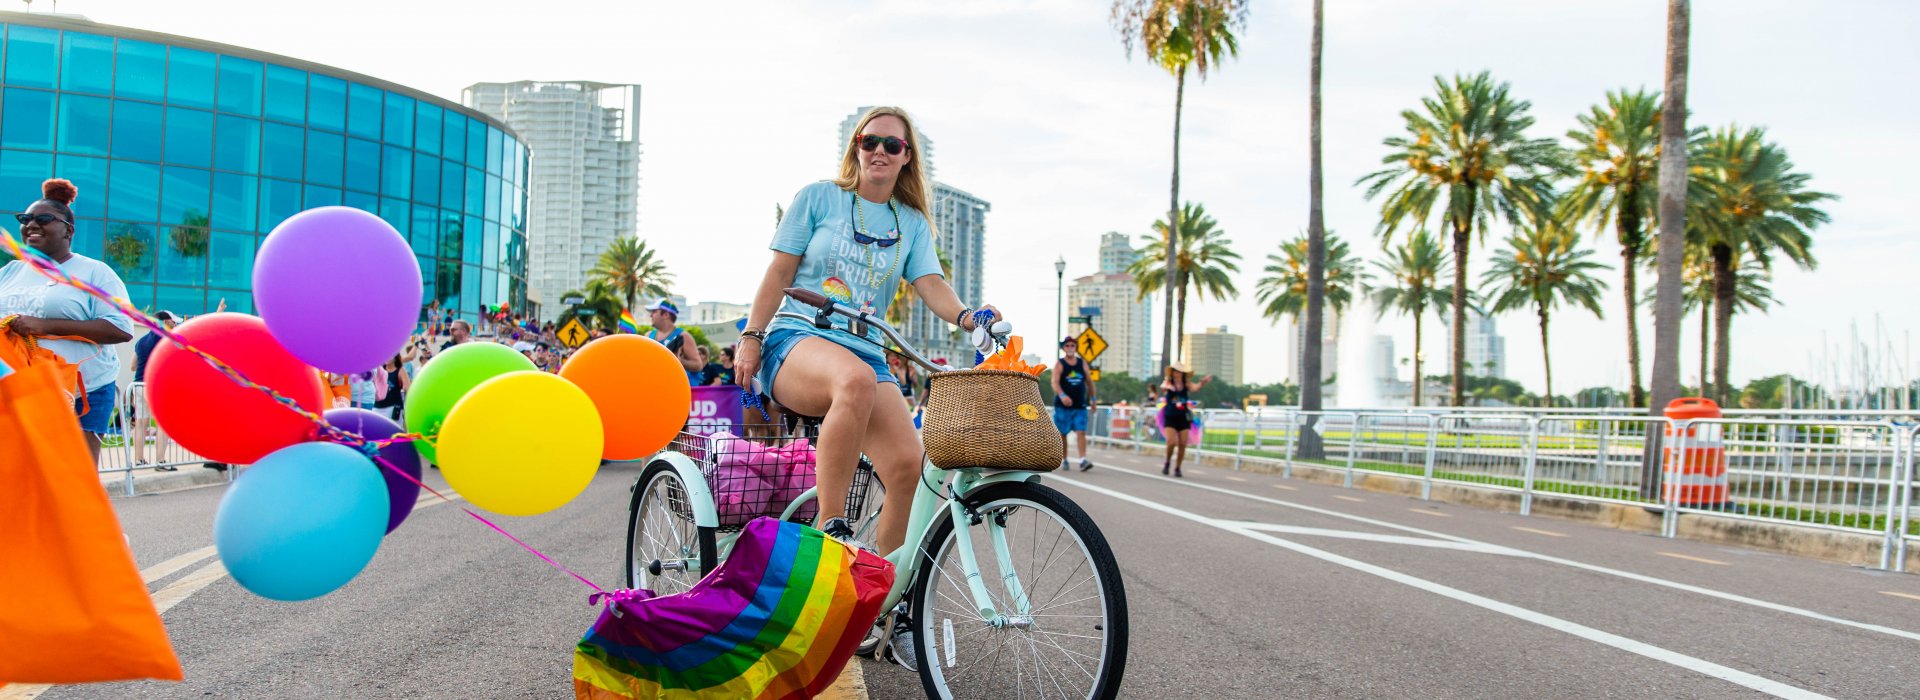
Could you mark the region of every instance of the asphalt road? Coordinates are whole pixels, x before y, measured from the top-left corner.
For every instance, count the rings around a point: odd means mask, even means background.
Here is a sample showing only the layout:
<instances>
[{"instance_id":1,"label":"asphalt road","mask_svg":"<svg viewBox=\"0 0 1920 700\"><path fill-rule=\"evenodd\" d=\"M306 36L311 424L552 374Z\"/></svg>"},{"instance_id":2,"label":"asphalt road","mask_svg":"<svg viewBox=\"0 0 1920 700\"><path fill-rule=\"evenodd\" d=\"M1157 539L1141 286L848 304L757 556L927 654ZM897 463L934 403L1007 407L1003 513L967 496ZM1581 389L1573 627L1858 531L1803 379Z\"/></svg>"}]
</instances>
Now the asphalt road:
<instances>
[{"instance_id":1,"label":"asphalt road","mask_svg":"<svg viewBox=\"0 0 1920 700\"><path fill-rule=\"evenodd\" d=\"M1181 481L1158 476L1158 459L1099 451L1095 471L1047 477L1093 515L1119 556L1131 606L1132 640L1124 698L1411 697L1415 698L1660 697L1717 698L1790 697L1908 698L1920 696L1920 578L1680 540L1194 466ZM316 602L284 603L255 598L222 575L210 551L212 518L224 485L114 501L143 569L188 563L150 582L187 675L185 682L54 687L44 698L354 697L569 698L571 646L596 618L585 587L444 503L416 511L354 582ZM497 518L503 526L604 587L619 577L627 491L637 466L607 466L584 495L558 512L530 518ZM921 698L918 677L878 662L863 664L873 698Z\"/></svg>"},{"instance_id":2,"label":"asphalt road","mask_svg":"<svg viewBox=\"0 0 1920 700\"><path fill-rule=\"evenodd\" d=\"M1159 458L1097 450L1095 471L1048 477L1092 514L1116 551L1126 581L1132 631L1124 698L1587 698L1920 697L1920 577L1545 519L1484 511L1222 469L1190 467L1181 481L1159 476ZM917 676L878 662L866 662L866 679L874 699L923 697Z\"/></svg>"}]
</instances>

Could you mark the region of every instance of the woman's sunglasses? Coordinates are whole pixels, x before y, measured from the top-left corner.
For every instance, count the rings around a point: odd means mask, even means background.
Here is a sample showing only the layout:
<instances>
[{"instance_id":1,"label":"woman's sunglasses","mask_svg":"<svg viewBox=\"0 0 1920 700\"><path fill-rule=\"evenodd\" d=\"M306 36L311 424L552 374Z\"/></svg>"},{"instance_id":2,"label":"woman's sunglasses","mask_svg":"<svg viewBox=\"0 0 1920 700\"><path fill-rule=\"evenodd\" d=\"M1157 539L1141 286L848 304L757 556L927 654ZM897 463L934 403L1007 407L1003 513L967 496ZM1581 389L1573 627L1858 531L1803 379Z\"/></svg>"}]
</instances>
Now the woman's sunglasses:
<instances>
[{"instance_id":1,"label":"woman's sunglasses","mask_svg":"<svg viewBox=\"0 0 1920 700\"><path fill-rule=\"evenodd\" d=\"M882 146L888 155L899 155L908 147L907 142L899 137L869 135L863 134L858 137L857 142L861 150L871 152Z\"/></svg>"},{"instance_id":2,"label":"woman's sunglasses","mask_svg":"<svg viewBox=\"0 0 1920 700\"><path fill-rule=\"evenodd\" d=\"M854 240L859 244L864 245L872 245L877 244L881 249L889 248L898 243L902 238L897 235L891 238L887 238L883 239L870 236L856 231L853 235Z\"/></svg>"},{"instance_id":3,"label":"woman's sunglasses","mask_svg":"<svg viewBox=\"0 0 1920 700\"><path fill-rule=\"evenodd\" d=\"M55 214L48 213L32 214L15 214L15 218L21 226L25 226L31 223L37 223L44 226L45 225L57 221L71 224L63 218Z\"/></svg>"}]
</instances>

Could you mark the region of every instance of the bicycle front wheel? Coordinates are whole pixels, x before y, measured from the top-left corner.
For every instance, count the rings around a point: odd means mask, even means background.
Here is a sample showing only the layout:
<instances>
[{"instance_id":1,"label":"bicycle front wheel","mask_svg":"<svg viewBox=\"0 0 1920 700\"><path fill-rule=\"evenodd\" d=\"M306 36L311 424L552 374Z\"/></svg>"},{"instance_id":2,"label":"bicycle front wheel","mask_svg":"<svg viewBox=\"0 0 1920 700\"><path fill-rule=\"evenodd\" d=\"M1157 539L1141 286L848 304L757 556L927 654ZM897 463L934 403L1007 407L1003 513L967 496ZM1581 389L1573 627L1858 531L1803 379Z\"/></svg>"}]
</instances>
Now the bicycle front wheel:
<instances>
[{"instance_id":1,"label":"bicycle front wheel","mask_svg":"<svg viewBox=\"0 0 1920 700\"><path fill-rule=\"evenodd\" d=\"M631 502L625 576L629 588L650 590L659 595L682 593L688 590L716 565L716 528L697 526L689 501L689 491L679 472L666 462L654 462L635 483Z\"/></svg>"},{"instance_id":2,"label":"bicycle front wheel","mask_svg":"<svg viewBox=\"0 0 1920 700\"><path fill-rule=\"evenodd\" d=\"M953 518L941 518L922 556L912 593L913 642L923 683L930 697L947 699L1027 697L1109 699L1115 696L1124 673L1128 633L1127 605L1118 567L1102 534L1080 507L1058 491L1035 483L998 483L976 490L965 499L977 522L967 525L978 573L996 614L984 619L974 601Z\"/></svg>"}]
</instances>

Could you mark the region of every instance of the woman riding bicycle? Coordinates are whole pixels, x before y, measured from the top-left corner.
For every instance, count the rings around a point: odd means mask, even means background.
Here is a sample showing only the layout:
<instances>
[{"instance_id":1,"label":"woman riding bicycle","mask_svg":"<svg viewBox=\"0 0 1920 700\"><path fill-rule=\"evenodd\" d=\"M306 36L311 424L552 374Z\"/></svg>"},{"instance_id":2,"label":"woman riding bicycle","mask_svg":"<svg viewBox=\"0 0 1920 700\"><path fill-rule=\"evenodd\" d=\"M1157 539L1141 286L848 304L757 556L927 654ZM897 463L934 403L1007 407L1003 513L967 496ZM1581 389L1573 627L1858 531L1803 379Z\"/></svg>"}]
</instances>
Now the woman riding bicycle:
<instances>
[{"instance_id":1,"label":"woman riding bicycle","mask_svg":"<svg viewBox=\"0 0 1920 700\"><path fill-rule=\"evenodd\" d=\"M845 541L853 535L845 517L846 497L861 453L866 455L886 489L877 525L877 550L888 553L901 545L914 491L903 486L918 478L924 452L896 378L888 369L878 332L837 320L829 331L786 318L770 322L779 307L811 316L815 310L783 298L783 288L796 287L817 291L832 300L883 319L901 280L907 280L932 313L972 331L975 311L963 304L943 277L928 216L932 202L914 129L907 114L899 108L879 107L866 112L844 150L838 178L805 186L794 198L772 241L773 258L754 298L750 320L736 351L736 382L750 391L753 378L786 410L823 418L816 445L819 524L826 534ZM991 305L980 309L998 317Z\"/></svg>"}]
</instances>

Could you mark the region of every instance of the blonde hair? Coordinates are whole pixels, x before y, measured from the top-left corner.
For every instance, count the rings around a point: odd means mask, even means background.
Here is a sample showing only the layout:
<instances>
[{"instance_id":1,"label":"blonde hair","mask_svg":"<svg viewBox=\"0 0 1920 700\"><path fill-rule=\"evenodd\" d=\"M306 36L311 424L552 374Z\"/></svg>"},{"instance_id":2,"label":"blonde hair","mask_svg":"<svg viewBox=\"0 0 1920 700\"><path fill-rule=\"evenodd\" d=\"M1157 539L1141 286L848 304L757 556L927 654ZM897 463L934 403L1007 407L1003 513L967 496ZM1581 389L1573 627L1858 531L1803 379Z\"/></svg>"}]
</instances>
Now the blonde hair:
<instances>
[{"instance_id":1,"label":"blonde hair","mask_svg":"<svg viewBox=\"0 0 1920 700\"><path fill-rule=\"evenodd\" d=\"M930 186L922 166L924 154L917 139L918 132L906 111L897 107L881 106L872 108L862 116L844 149L838 177L833 182L845 191L853 191L858 187L861 170L859 165L857 141L868 125L878 117L891 116L900 119L906 127L909 160L902 168L895 182L892 195L903 204L921 213L932 227Z\"/></svg>"}]
</instances>

